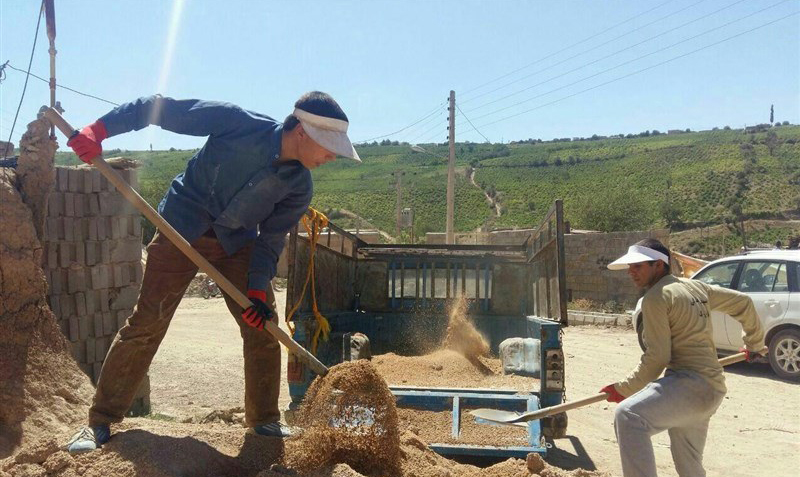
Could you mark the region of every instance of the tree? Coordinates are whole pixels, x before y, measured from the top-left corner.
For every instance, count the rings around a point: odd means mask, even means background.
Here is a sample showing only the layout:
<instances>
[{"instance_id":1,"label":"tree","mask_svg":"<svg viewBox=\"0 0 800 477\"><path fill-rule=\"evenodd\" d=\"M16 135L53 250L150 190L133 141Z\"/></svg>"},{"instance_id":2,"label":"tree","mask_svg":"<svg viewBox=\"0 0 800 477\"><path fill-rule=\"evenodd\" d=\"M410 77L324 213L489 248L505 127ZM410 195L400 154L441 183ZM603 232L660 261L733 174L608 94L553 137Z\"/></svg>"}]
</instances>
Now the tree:
<instances>
[{"instance_id":1,"label":"tree","mask_svg":"<svg viewBox=\"0 0 800 477\"><path fill-rule=\"evenodd\" d=\"M778 146L779 142L777 135L774 131L769 131L766 136L765 143L769 151L770 156L774 156L774 153Z\"/></svg>"},{"instance_id":2,"label":"tree","mask_svg":"<svg viewBox=\"0 0 800 477\"><path fill-rule=\"evenodd\" d=\"M581 228L604 231L605 232L643 230L651 227L653 219L650 205L642 199L642 195L623 188L618 190L611 190L604 193L588 195L578 202L574 215L576 225Z\"/></svg>"}]
</instances>

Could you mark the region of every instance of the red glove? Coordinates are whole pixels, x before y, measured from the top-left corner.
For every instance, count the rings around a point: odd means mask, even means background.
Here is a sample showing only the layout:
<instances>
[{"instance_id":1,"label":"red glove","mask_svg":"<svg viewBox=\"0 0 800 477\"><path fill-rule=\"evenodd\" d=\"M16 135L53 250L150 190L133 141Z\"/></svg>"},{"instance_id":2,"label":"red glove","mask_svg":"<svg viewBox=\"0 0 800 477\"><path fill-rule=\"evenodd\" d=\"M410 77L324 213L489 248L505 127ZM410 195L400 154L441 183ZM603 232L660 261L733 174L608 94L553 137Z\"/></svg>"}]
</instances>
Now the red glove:
<instances>
[{"instance_id":1,"label":"red glove","mask_svg":"<svg viewBox=\"0 0 800 477\"><path fill-rule=\"evenodd\" d=\"M243 321L250 326L263 331L266 322L274 317L274 314L266 303L266 292L261 290L252 290L248 290L247 296L251 299L252 305L245 310L242 314Z\"/></svg>"},{"instance_id":2,"label":"red glove","mask_svg":"<svg viewBox=\"0 0 800 477\"><path fill-rule=\"evenodd\" d=\"M101 145L102 141L108 137L107 131L105 125L99 120L96 122L84 127L75 135L70 138L67 143L68 147L72 148L82 161L88 164L92 164L92 160L97 157L102 153L102 149Z\"/></svg>"},{"instance_id":3,"label":"red glove","mask_svg":"<svg viewBox=\"0 0 800 477\"><path fill-rule=\"evenodd\" d=\"M740 352L744 352L745 353L746 361L750 363L757 361L760 358L764 356L761 353L754 351L748 349L743 347L739 349Z\"/></svg>"},{"instance_id":4,"label":"red glove","mask_svg":"<svg viewBox=\"0 0 800 477\"><path fill-rule=\"evenodd\" d=\"M613 383L602 388L600 391L601 392L608 394L607 401L612 402L619 403L626 398L620 394L615 387Z\"/></svg>"}]
</instances>

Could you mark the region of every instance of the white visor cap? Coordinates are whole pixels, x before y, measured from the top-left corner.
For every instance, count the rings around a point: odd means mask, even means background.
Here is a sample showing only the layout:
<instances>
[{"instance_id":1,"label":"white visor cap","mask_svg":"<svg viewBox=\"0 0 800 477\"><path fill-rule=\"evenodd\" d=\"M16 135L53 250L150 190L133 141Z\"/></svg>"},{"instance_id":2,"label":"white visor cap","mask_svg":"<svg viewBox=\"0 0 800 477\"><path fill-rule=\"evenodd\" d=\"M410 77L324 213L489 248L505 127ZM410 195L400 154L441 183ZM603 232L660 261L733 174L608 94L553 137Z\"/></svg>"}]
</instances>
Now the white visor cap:
<instances>
[{"instance_id":1,"label":"white visor cap","mask_svg":"<svg viewBox=\"0 0 800 477\"><path fill-rule=\"evenodd\" d=\"M661 252L650 248L637 245L631 245L628 249L627 253L613 262L608 264L607 268L611 270L626 270L630 264L660 260L669 265L669 257Z\"/></svg>"},{"instance_id":2,"label":"white visor cap","mask_svg":"<svg viewBox=\"0 0 800 477\"><path fill-rule=\"evenodd\" d=\"M347 131L349 124L347 121L314 114L298 108L294 108L293 114L300 122L304 129L315 142L326 149L338 155L354 159L359 162L362 162L360 158L347 135Z\"/></svg>"}]
</instances>

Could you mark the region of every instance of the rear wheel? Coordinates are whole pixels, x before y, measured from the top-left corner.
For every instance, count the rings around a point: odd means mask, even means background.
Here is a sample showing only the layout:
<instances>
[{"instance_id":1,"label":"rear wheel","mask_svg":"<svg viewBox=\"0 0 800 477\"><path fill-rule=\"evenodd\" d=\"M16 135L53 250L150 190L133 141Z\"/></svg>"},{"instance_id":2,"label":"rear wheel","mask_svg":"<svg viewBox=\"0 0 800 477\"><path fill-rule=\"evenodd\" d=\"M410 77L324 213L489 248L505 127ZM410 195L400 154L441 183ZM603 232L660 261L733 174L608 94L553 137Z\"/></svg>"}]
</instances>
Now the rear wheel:
<instances>
[{"instance_id":1,"label":"rear wheel","mask_svg":"<svg viewBox=\"0 0 800 477\"><path fill-rule=\"evenodd\" d=\"M800 331L796 329L784 329L774 335L770 341L769 348L769 362L774 372L780 377L785 379L800 380Z\"/></svg>"}]
</instances>

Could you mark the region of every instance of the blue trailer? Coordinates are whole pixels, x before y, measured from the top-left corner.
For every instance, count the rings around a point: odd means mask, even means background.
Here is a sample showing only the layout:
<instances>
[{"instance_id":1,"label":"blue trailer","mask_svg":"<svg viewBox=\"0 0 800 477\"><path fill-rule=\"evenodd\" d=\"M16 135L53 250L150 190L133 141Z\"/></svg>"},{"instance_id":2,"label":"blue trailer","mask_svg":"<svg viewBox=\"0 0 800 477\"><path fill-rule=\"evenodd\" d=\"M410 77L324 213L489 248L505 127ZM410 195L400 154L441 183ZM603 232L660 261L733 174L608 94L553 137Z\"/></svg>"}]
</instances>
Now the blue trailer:
<instances>
[{"instance_id":1,"label":"blue trailer","mask_svg":"<svg viewBox=\"0 0 800 477\"><path fill-rule=\"evenodd\" d=\"M452 441L458 442L461 419L474 419L464 412L471 408L485 407L524 412L562 403L564 396L564 361L561 339L561 327L567 325L563 210L561 201L556 201L541 225L515 245L448 245L370 244L331 223L324 231L313 251L308 237L295 230L291 233L288 246L287 314L299 300L299 305L292 318L295 329L293 338L308 349L314 348L312 341L317 329L311 290L304 289L309 263L313 263L315 301L318 309L327 319L331 327L328 340L316 342L316 355L328 367L350 359L351 339L356 332L368 336L373 354L395 353L406 355L421 355L437 349L444 337L448 321L445 311L449 303L458 296L465 296L470 320L487 339L494 355L503 339L516 337L540 339L539 379L531 379L532 388L526 391L496 389L422 388L388 383L397 400L398 407L452 412ZM566 431L566 415L528 423L527 446L498 447L489 442L484 445L431 443L431 449L446 456L524 457L529 452L546 453L545 437L562 437ZM292 409L300 403L315 376L303 363L290 355L287 370Z\"/></svg>"}]
</instances>

